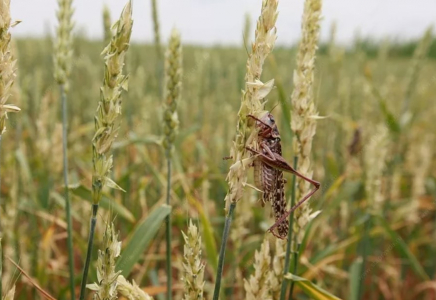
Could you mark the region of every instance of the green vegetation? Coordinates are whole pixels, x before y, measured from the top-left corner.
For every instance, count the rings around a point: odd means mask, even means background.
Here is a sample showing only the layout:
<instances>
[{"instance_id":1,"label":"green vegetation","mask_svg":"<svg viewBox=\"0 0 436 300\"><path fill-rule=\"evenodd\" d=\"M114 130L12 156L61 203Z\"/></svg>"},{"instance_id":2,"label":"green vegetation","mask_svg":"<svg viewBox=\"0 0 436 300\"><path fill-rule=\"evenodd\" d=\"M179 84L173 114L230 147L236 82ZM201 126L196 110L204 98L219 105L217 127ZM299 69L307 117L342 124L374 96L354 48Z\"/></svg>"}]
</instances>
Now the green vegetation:
<instances>
[{"instance_id":1,"label":"green vegetation","mask_svg":"<svg viewBox=\"0 0 436 300\"><path fill-rule=\"evenodd\" d=\"M241 39L241 47L200 47L182 44L185 33L181 32L183 68L177 67L177 99L182 85L177 111L164 99L165 77L176 76L164 67L163 51L168 45L131 43L125 55L125 70L118 64L116 96L106 101L99 88L110 84L103 56L103 41L90 41L77 35L72 42L72 67L68 77L67 126L69 202L65 200L61 91L54 77L53 42L52 38L12 40L7 52L17 59L15 84L9 88L8 106L22 110L5 118L7 131L1 132L0 173L2 271L3 297L8 293L8 299L40 299L41 289L58 299L70 299L70 272L75 274L74 285L78 297L87 248L92 204L100 204L93 217L96 223L87 284L86 299L92 299L93 290L116 299L117 293L128 299L165 299L168 280L166 267L172 268L172 295L174 299L212 298L217 275L221 276L220 299L276 299L283 289L283 299L431 299L435 297L436 175L436 142L434 119L436 115L436 43L427 32L422 40L403 44L362 40L347 48L335 44L333 35L329 43L321 45L317 53L311 91L315 108L307 117L317 125L311 149L298 159L297 167L309 159L313 178L321 183L321 188L304 206L319 214L300 223L302 208L294 215L287 275L282 277L287 245L265 231L274 223L270 205L261 206L259 192L246 185L242 194L233 199L232 216L222 269L218 262L226 215L224 200L230 191L225 177L234 161L222 159L231 155L237 124L247 124L241 112L241 90L246 90L247 52ZM303 65L297 65L297 47L288 48L277 46L264 61L261 80L276 79L265 109L272 110L281 133L283 156L293 166L297 139L290 124L295 116L294 70L306 75ZM99 117L106 117L104 107L112 101L118 135L105 130L111 140L112 153L94 132L109 122L94 119L100 99ZM112 164L111 152L114 166L99 171L107 186L120 188L95 190L95 161L101 159ZM72 249L68 247L66 210L71 211ZM285 192L289 203L292 194L293 176L286 174ZM20 274L9 259L17 263L32 279ZM112 46L125 46L116 42L118 31L112 30ZM166 236L171 237L171 251L167 257ZM253 185L252 169L246 169L249 184ZM171 161L171 179L167 179L167 161ZM165 231L165 220L171 220L170 231ZM69 252L75 260L69 271ZM248 104L251 96L244 93L242 97ZM164 128L174 129L178 127L176 135ZM238 151L243 151L244 144L237 144ZM173 118L165 119L166 109ZM297 191L296 202L303 192ZM15 284L15 297L10 291Z\"/></svg>"}]
</instances>

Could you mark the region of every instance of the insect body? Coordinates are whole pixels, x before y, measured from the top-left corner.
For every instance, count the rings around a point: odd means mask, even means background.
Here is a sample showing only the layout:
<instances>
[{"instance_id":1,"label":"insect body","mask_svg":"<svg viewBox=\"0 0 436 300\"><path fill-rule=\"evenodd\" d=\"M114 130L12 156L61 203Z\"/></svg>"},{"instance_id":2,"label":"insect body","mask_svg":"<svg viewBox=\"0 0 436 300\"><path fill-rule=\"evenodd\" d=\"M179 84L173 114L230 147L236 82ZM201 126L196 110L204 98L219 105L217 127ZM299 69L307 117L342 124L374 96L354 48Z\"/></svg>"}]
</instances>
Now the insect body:
<instances>
[{"instance_id":1,"label":"insect body","mask_svg":"<svg viewBox=\"0 0 436 300\"><path fill-rule=\"evenodd\" d=\"M268 112L260 119L250 115L248 116L257 121L256 125L258 129L258 140L259 150L252 149L247 146L247 150L258 156L254 162L254 171L255 185L263 191L262 202L263 206L267 202L271 202L276 222L269 230L277 237L282 239L286 238L289 228L287 218L291 213L314 194L320 187L319 183L306 177L295 170L286 162L282 156L281 141L279 132L273 116ZM316 188L310 192L293 207L288 211L286 211L286 203L284 189L284 185L286 181L283 177L283 171L292 173L313 184ZM273 232L277 226L277 233Z\"/></svg>"}]
</instances>

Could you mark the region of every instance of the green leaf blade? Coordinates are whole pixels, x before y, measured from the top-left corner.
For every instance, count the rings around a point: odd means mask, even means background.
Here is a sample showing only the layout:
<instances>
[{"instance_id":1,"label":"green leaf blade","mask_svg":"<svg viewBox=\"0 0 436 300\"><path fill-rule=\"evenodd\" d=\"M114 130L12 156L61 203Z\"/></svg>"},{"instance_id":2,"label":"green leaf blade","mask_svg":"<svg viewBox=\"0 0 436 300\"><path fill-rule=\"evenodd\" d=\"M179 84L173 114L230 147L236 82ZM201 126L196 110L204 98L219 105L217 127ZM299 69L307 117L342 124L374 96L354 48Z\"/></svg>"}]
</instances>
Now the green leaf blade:
<instances>
[{"instance_id":1,"label":"green leaf blade","mask_svg":"<svg viewBox=\"0 0 436 300\"><path fill-rule=\"evenodd\" d=\"M152 211L149 216L139 223L126 246L122 252L121 256L116 265L116 270L120 270L122 275L126 277L130 274L134 266L139 260L149 245L159 229L165 217L169 215L171 211L171 206L164 204L163 205Z\"/></svg>"},{"instance_id":2,"label":"green leaf blade","mask_svg":"<svg viewBox=\"0 0 436 300\"><path fill-rule=\"evenodd\" d=\"M391 229L387 222L381 217L378 218L379 222L391 238L393 242L393 246L399 251L403 258L407 259L415 273L423 280L430 280L429 277L423 268L414 254L412 253L407 245L398 233Z\"/></svg>"},{"instance_id":3,"label":"green leaf blade","mask_svg":"<svg viewBox=\"0 0 436 300\"><path fill-rule=\"evenodd\" d=\"M109 196L104 194L101 201L100 200L99 206L107 210L112 210L115 214L128 221L132 223L135 223L135 218L131 212L127 208L122 205L118 203L112 198ZM92 199L91 190L82 185L77 186L69 186L69 190L76 196L91 203Z\"/></svg>"},{"instance_id":4,"label":"green leaf blade","mask_svg":"<svg viewBox=\"0 0 436 300\"><path fill-rule=\"evenodd\" d=\"M316 300L341 300L341 299L333 295L315 284L308 280L304 278L289 273L285 275L285 278L294 282L308 295L312 298Z\"/></svg>"}]
</instances>

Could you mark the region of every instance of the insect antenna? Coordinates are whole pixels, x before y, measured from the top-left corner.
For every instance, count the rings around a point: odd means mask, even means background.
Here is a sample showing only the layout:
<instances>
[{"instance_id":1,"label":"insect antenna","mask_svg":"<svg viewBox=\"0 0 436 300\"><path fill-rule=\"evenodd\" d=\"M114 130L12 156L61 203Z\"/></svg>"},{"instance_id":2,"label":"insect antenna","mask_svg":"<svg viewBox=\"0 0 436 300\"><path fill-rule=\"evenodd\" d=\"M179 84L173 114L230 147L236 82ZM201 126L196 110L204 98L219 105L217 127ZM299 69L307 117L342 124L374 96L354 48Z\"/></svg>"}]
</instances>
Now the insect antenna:
<instances>
[{"instance_id":1,"label":"insect antenna","mask_svg":"<svg viewBox=\"0 0 436 300\"><path fill-rule=\"evenodd\" d=\"M273 107L270 111L271 114L275 108L279 105L279 102L277 102L277 104L273 106Z\"/></svg>"},{"instance_id":2,"label":"insect antenna","mask_svg":"<svg viewBox=\"0 0 436 300\"><path fill-rule=\"evenodd\" d=\"M244 47L246 51L247 55L248 58L249 54L249 53L246 42L246 37L243 31L242 35L243 37Z\"/></svg>"}]
</instances>

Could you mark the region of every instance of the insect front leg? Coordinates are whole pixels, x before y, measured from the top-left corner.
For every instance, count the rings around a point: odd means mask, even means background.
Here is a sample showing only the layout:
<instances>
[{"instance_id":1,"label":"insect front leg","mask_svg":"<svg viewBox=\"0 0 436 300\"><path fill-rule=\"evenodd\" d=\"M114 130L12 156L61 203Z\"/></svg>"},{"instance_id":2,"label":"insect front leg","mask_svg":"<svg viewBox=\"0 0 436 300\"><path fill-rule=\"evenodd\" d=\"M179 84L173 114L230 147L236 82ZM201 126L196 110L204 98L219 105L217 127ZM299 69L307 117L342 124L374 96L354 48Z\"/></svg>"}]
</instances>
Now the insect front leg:
<instances>
[{"instance_id":1,"label":"insect front leg","mask_svg":"<svg viewBox=\"0 0 436 300\"><path fill-rule=\"evenodd\" d=\"M246 116L249 117L255 120L268 128L264 129L265 130L260 130L259 135L266 137L270 136L273 130L273 127L265 122L258 118L253 115L250 114Z\"/></svg>"},{"instance_id":2,"label":"insect front leg","mask_svg":"<svg viewBox=\"0 0 436 300\"><path fill-rule=\"evenodd\" d=\"M272 129L271 125L267 124L263 121L253 115L249 114L246 116L249 117L255 120L268 127L272 130Z\"/></svg>"},{"instance_id":3,"label":"insect front leg","mask_svg":"<svg viewBox=\"0 0 436 300\"><path fill-rule=\"evenodd\" d=\"M265 153L262 153L249 147L247 147L245 148L255 154L259 155L262 160L262 157L264 161L266 160L270 162L273 162L277 160L276 155L271 150L263 141L260 145L260 148L265 150L266 151L266 155ZM271 165L272 167L276 167L272 164Z\"/></svg>"}]
</instances>

